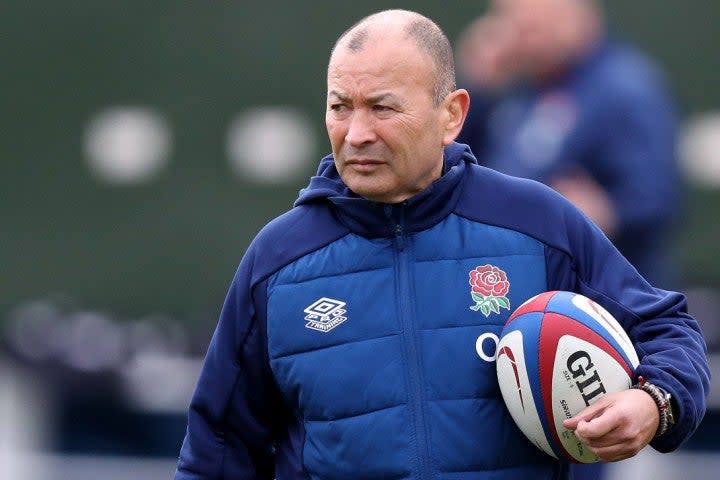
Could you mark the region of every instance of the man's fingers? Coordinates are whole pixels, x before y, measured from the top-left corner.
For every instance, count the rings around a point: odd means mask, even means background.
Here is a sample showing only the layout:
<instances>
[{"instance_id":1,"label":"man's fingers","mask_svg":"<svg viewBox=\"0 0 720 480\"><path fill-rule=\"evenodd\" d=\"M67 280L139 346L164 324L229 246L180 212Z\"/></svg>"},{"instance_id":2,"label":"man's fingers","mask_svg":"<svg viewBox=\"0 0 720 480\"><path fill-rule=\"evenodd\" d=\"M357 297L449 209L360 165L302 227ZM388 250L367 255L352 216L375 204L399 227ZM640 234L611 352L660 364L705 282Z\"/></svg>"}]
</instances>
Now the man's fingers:
<instances>
[{"instance_id":1,"label":"man's fingers","mask_svg":"<svg viewBox=\"0 0 720 480\"><path fill-rule=\"evenodd\" d=\"M598 439L605 439L604 445L609 445L614 443L615 439L611 434L618 426L610 414L602 415L593 418L588 421L584 420L580 420L577 425L575 431L575 435L582 441L588 445Z\"/></svg>"},{"instance_id":2,"label":"man's fingers","mask_svg":"<svg viewBox=\"0 0 720 480\"><path fill-rule=\"evenodd\" d=\"M616 444L621 441L620 434L621 433L615 424L604 420L601 416L588 422L584 421L580 421L575 431L576 437L585 444L589 446L598 448L611 446Z\"/></svg>"},{"instance_id":3,"label":"man's fingers","mask_svg":"<svg viewBox=\"0 0 720 480\"><path fill-rule=\"evenodd\" d=\"M603 398L583 410L571 418L564 421L563 424L567 429L575 430L579 422L583 421L587 422L601 415L609 405L607 401Z\"/></svg>"}]
</instances>

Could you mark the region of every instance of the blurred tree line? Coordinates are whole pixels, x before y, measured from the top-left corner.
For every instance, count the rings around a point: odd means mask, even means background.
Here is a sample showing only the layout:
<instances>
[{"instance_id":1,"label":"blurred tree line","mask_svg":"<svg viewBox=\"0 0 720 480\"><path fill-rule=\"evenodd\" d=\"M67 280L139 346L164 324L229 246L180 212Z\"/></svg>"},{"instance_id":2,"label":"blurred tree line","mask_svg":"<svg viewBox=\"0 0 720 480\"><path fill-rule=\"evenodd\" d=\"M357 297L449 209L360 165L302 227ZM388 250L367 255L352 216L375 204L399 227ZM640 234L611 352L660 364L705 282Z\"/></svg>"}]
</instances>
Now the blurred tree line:
<instances>
[{"instance_id":1,"label":"blurred tree line","mask_svg":"<svg viewBox=\"0 0 720 480\"><path fill-rule=\"evenodd\" d=\"M485 2L381 1L269 1L260 2L92 1L14 0L0 5L2 114L0 118L0 322L15 305L49 295L65 294L83 304L128 317L161 311L185 319L216 315L240 257L259 227L288 207L314 170L317 160L329 150L324 131L325 68L330 49L337 36L358 18L382 8L401 7L417 10L436 20L454 40L469 21L483 12ZM606 2L610 25L653 55L666 72L684 116L720 108L720 71L716 47L720 34L720 2L700 1L615 0ZM227 130L233 118L245 109L264 105L292 105L310 117L317 148L299 176L279 183L254 183L231 173L226 154ZM105 109L117 106L140 106L158 112L167 120L172 136L168 166L150 181L127 186L98 181L87 167L83 145L90 120ZM715 244L720 235L720 191L693 187L688 194L687 215L678 239L686 281L720 287L720 261Z\"/></svg>"}]
</instances>

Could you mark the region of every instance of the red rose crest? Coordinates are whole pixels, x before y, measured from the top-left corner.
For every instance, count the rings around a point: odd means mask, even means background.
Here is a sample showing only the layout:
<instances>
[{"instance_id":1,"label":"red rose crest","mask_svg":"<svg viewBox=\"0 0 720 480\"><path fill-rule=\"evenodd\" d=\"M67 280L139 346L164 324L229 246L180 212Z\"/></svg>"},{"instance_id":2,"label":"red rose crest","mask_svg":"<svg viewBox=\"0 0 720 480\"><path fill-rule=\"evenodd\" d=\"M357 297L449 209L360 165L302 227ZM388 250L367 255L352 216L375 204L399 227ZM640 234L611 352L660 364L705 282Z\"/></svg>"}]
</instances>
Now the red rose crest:
<instances>
[{"instance_id":1,"label":"red rose crest","mask_svg":"<svg viewBox=\"0 0 720 480\"><path fill-rule=\"evenodd\" d=\"M489 264L479 266L469 272L469 283L471 286L471 295L476 304L469 307L472 311L481 311L487 318L491 312L500 313L500 309L503 308L510 310L510 303L507 297L510 287L510 283L505 272L497 267Z\"/></svg>"}]
</instances>

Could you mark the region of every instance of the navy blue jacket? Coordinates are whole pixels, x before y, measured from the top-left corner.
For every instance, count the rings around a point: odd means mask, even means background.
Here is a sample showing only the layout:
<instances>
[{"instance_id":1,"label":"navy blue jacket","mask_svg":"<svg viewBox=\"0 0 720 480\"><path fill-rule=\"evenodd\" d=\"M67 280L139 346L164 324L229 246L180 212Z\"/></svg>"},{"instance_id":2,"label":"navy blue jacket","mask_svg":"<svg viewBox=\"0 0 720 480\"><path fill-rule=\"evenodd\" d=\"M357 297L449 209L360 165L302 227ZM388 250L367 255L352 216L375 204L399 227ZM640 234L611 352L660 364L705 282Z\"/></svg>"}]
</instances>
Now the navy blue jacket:
<instances>
[{"instance_id":1,"label":"navy blue jacket","mask_svg":"<svg viewBox=\"0 0 720 480\"><path fill-rule=\"evenodd\" d=\"M677 119L675 109L661 74L645 55L620 42L607 40L597 44L587 56L571 65L553 80L544 84L523 84L496 98L473 91L470 113L458 140L468 144L483 165L511 175L534 179L545 183L581 172L590 176L607 192L618 219L614 243L638 270L654 284L669 288L677 282L670 248L672 231L677 225L682 188L676 160Z\"/></svg>"},{"instance_id":2,"label":"navy blue jacket","mask_svg":"<svg viewBox=\"0 0 720 480\"><path fill-rule=\"evenodd\" d=\"M493 342L478 342L478 338L496 338L512 310L534 294L549 290L572 290L594 299L619 319L633 340L642 363L636 372L668 390L678 402L678 425L651 445L663 452L677 448L697 427L704 414L709 375L704 342L695 320L686 313L683 295L652 288L589 220L555 192L533 181L510 177L480 166L465 145L454 144L445 149L444 174L424 191L398 205L378 204L356 196L341 181L329 156L291 210L268 224L252 242L232 282L190 407L187 433L181 452L175 480L287 479L566 479L568 465L549 457L526 440L505 409L496 379ZM505 273L509 287L497 292L506 298L495 310L477 310L471 295L470 272L487 264Z\"/></svg>"}]
</instances>

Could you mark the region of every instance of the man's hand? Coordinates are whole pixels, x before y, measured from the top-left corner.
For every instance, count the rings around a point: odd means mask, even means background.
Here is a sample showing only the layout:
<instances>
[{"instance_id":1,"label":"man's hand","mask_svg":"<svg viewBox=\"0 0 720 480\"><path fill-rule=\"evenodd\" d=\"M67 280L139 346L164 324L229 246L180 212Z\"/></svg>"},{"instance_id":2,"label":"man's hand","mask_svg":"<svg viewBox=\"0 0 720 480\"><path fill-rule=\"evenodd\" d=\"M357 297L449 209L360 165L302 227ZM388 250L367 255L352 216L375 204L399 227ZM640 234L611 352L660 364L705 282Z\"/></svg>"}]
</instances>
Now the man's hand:
<instances>
[{"instance_id":1,"label":"man's hand","mask_svg":"<svg viewBox=\"0 0 720 480\"><path fill-rule=\"evenodd\" d=\"M653 439L659 424L659 413L658 408L651 396L642 390L634 389L606 395L571 418L564 421L564 427L574 430L577 438L586 445L596 456L605 461L617 461L629 458L635 455Z\"/></svg>"}]
</instances>

